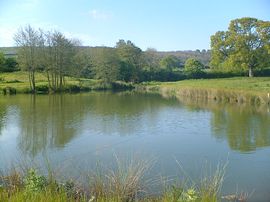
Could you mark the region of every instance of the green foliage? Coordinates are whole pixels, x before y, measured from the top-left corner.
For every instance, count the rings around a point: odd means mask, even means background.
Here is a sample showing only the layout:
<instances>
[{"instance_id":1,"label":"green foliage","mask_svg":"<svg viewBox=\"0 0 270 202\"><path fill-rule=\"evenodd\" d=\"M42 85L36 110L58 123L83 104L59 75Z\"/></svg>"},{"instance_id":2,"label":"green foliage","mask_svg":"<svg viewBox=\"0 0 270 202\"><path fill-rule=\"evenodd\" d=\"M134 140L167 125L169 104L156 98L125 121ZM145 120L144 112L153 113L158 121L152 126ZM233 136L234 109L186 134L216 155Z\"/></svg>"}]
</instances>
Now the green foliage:
<instances>
[{"instance_id":1,"label":"green foliage","mask_svg":"<svg viewBox=\"0 0 270 202\"><path fill-rule=\"evenodd\" d=\"M120 62L120 74L119 79L128 82L138 82L139 80L139 75L141 71L142 65L142 51L139 47L135 46L132 42L128 40L127 42L123 40L119 40L116 44L116 51L118 55Z\"/></svg>"},{"instance_id":2,"label":"green foliage","mask_svg":"<svg viewBox=\"0 0 270 202\"><path fill-rule=\"evenodd\" d=\"M15 88L11 87L7 86L9 87L4 87L3 90L3 94L5 95L9 95L16 94L16 92L17 92Z\"/></svg>"},{"instance_id":3,"label":"green foliage","mask_svg":"<svg viewBox=\"0 0 270 202\"><path fill-rule=\"evenodd\" d=\"M47 179L43 176L38 175L35 169L30 169L27 174L26 178L24 179L25 189L26 193L34 193L39 192L44 190L48 183L47 184Z\"/></svg>"},{"instance_id":4,"label":"green foliage","mask_svg":"<svg viewBox=\"0 0 270 202\"><path fill-rule=\"evenodd\" d=\"M176 68L179 68L181 63L179 62L181 62L176 56L172 55L168 55L161 59L160 63L160 67L163 68L167 69L172 70Z\"/></svg>"},{"instance_id":5,"label":"green foliage","mask_svg":"<svg viewBox=\"0 0 270 202\"><path fill-rule=\"evenodd\" d=\"M11 72L16 71L18 70L18 66L17 62L15 58L5 58L4 54L1 51L0 54L0 72Z\"/></svg>"},{"instance_id":6,"label":"green foliage","mask_svg":"<svg viewBox=\"0 0 270 202\"><path fill-rule=\"evenodd\" d=\"M41 93L41 94L45 93L45 94L49 92L49 88L47 84L43 84L45 85L37 85L36 88L37 93Z\"/></svg>"},{"instance_id":7,"label":"green foliage","mask_svg":"<svg viewBox=\"0 0 270 202\"><path fill-rule=\"evenodd\" d=\"M211 36L211 49L212 56L210 66L215 69L226 70L243 70L249 72L249 76L253 76L253 71L256 69L262 69L270 66L269 48L270 46L270 22L266 21L262 21L255 18L243 18L232 20L230 23L228 31L218 31L215 35Z\"/></svg>"},{"instance_id":8,"label":"green foliage","mask_svg":"<svg viewBox=\"0 0 270 202\"><path fill-rule=\"evenodd\" d=\"M4 67L5 62L5 58L3 53L1 51L0 53L0 69L3 65Z\"/></svg>"},{"instance_id":9,"label":"green foliage","mask_svg":"<svg viewBox=\"0 0 270 202\"><path fill-rule=\"evenodd\" d=\"M94 68L95 76L97 79L101 79L103 82L107 83L111 83L117 80L117 79L119 75L119 62L118 58L114 49L108 48L101 48L98 53L95 55L93 63L94 63Z\"/></svg>"},{"instance_id":10,"label":"green foliage","mask_svg":"<svg viewBox=\"0 0 270 202\"><path fill-rule=\"evenodd\" d=\"M199 61L193 58L188 58L190 59L186 60L184 68L185 73L190 77L194 78L201 77L201 76L203 73L203 71L202 71L204 67L202 63Z\"/></svg>"}]
</instances>

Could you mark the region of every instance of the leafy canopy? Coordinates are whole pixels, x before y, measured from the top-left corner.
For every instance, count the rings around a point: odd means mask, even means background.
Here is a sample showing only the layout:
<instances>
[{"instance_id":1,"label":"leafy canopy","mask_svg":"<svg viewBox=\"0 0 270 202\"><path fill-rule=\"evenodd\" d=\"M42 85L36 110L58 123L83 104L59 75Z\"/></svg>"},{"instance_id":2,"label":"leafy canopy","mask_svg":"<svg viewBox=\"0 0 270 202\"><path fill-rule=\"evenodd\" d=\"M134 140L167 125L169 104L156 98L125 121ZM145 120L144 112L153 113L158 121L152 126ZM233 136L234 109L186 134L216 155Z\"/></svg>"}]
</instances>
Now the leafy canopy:
<instances>
[{"instance_id":1,"label":"leafy canopy","mask_svg":"<svg viewBox=\"0 0 270 202\"><path fill-rule=\"evenodd\" d=\"M229 27L227 31L219 31L214 34L211 38L211 50L212 56L211 60L210 65L213 69L228 70L249 71L249 76L253 76L253 69L262 69L266 67L270 66L270 21L264 21L253 18L246 17L244 18L236 19L231 21Z\"/></svg>"}]
</instances>

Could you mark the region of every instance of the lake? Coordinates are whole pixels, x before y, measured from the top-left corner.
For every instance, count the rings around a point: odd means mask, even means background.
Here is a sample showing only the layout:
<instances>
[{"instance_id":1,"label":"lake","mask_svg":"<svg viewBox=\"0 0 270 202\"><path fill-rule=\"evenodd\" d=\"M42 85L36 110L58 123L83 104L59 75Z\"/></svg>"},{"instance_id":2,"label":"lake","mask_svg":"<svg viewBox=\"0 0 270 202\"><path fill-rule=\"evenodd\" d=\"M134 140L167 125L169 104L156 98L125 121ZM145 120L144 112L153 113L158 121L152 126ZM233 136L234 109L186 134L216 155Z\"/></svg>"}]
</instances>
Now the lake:
<instances>
[{"instance_id":1,"label":"lake","mask_svg":"<svg viewBox=\"0 0 270 202\"><path fill-rule=\"evenodd\" d=\"M140 158L149 159L155 161L148 175L153 176L164 176L175 178L188 174L188 178L198 181L205 169L215 169L218 164L228 163L223 188L223 194L229 194L245 192L253 193L251 197L252 201L270 201L270 113L269 106L256 107L241 105L234 105L210 102L206 100L202 101L169 98L165 98L160 95L129 92L114 93L110 92L92 92L81 94L47 95L26 95L4 96L0 97L0 169L4 170L15 164L25 160L34 162L44 168L44 159L48 159L53 167L70 176L85 172L95 167L98 162L105 165L110 165L115 160L115 156L122 158Z\"/></svg>"}]
</instances>

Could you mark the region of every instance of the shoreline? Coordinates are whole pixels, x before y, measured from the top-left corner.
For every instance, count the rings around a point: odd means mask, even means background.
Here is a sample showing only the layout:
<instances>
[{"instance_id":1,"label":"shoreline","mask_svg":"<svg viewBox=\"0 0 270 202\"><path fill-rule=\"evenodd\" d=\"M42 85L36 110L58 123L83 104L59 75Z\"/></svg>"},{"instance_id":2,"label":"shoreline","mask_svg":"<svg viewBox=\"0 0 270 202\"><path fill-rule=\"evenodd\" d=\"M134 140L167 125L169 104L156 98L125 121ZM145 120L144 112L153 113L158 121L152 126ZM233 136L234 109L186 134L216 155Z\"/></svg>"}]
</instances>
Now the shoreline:
<instances>
[{"instance_id":1,"label":"shoreline","mask_svg":"<svg viewBox=\"0 0 270 202\"><path fill-rule=\"evenodd\" d=\"M137 91L151 93L156 93L161 95L165 97L175 97L180 100L186 99L197 100L208 100L218 102L222 102L236 104L266 105L270 105L270 78L264 78L265 85L268 86L264 89L253 89L248 87L244 88L240 88L236 85L234 89L233 86L227 87L223 84L219 86L219 82L227 81L231 80L232 82L237 81L238 83L240 79L245 79L245 82L250 81L247 83L252 83L258 78L250 79L246 79L241 77L241 78L222 79L204 80L189 80L174 82L156 82L146 83L141 85L137 87ZM212 84L216 84L218 86L209 86ZM255 82L254 86L259 85ZM210 84L205 85L208 81Z\"/></svg>"}]
</instances>

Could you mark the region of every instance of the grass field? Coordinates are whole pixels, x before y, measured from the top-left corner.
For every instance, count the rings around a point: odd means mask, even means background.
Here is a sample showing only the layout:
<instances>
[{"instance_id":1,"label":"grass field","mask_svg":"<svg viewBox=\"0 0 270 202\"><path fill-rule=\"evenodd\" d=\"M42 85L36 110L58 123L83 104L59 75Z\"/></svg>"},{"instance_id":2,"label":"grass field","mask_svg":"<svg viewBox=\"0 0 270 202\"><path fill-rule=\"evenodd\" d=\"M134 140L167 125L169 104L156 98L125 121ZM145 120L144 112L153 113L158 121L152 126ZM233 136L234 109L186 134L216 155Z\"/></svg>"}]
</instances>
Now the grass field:
<instances>
[{"instance_id":1,"label":"grass field","mask_svg":"<svg viewBox=\"0 0 270 202\"><path fill-rule=\"evenodd\" d=\"M186 80L175 82L154 82L144 83L142 86L143 89L150 92L158 92L162 94L172 95L180 97L203 98L213 99L218 100L225 100L231 102L240 102L263 103L270 104L270 77L258 77L254 78L242 77L237 77L233 78L211 79Z\"/></svg>"},{"instance_id":2,"label":"grass field","mask_svg":"<svg viewBox=\"0 0 270 202\"><path fill-rule=\"evenodd\" d=\"M17 71L19 72L5 73L0 73L0 94L4 92L2 91L7 88L11 88L16 89L16 93L29 93L30 89L28 77L28 73L27 72ZM70 77L65 77L66 87L65 87L67 91L72 90L84 91L95 90L110 89L114 87L103 83L102 82L101 80L88 79L80 78L81 79ZM35 77L36 79L36 85L37 89L42 89L42 87L47 86L48 86L48 84L46 76L44 73L36 73ZM117 87L121 88L122 87L129 87L125 84L119 82Z\"/></svg>"},{"instance_id":3,"label":"grass field","mask_svg":"<svg viewBox=\"0 0 270 202\"><path fill-rule=\"evenodd\" d=\"M270 77L259 77L255 78L243 77L234 77L236 78L232 78L210 79L206 79L190 80L186 80L175 82L151 82L146 84L149 85L159 85L160 87L181 88L188 87L197 88L218 89L229 90L248 91L256 93L261 93L270 92Z\"/></svg>"}]
</instances>

